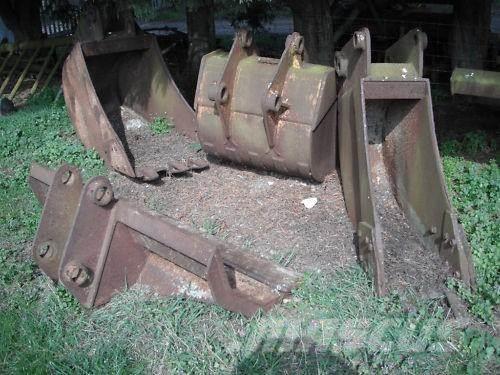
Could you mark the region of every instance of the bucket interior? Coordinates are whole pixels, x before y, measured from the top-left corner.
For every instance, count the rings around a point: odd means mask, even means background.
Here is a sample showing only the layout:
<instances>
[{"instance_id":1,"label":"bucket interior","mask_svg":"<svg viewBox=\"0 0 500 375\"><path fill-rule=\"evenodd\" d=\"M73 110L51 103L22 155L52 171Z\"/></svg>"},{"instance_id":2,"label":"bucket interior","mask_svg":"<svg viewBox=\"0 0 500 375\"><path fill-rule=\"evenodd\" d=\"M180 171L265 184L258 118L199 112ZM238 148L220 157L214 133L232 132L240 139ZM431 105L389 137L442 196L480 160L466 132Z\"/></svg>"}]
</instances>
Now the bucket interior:
<instances>
[{"instance_id":1,"label":"bucket interior","mask_svg":"<svg viewBox=\"0 0 500 375\"><path fill-rule=\"evenodd\" d=\"M135 65L140 71L140 62L145 51L132 51L86 57L85 59L88 70L99 100L103 108L112 127L122 143L126 153L133 167L137 167L135 154L131 148L129 140L130 135L127 130L131 128L129 123L131 119L124 116L125 113L134 113L133 111L126 111L127 107L124 105L125 99L129 93L123 90L124 88L130 90L134 85L124 85L120 83L120 78L129 75L131 80L133 75L130 69ZM141 120L139 114L135 113L131 118L136 117L138 122Z\"/></svg>"},{"instance_id":2,"label":"bucket interior","mask_svg":"<svg viewBox=\"0 0 500 375\"><path fill-rule=\"evenodd\" d=\"M367 147L370 174L375 212L380 224L384 254L384 266L388 290L412 287L420 291L434 290L444 283L450 272L426 237L425 232L413 206L419 204L411 200L413 186L415 178L427 182L429 195L432 196L432 171L424 169L426 158L420 157L429 151L422 147L429 141L421 138L428 137L422 111L425 107L424 99L408 99L386 100L366 100ZM424 190L422 197L428 196Z\"/></svg>"}]
</instances>

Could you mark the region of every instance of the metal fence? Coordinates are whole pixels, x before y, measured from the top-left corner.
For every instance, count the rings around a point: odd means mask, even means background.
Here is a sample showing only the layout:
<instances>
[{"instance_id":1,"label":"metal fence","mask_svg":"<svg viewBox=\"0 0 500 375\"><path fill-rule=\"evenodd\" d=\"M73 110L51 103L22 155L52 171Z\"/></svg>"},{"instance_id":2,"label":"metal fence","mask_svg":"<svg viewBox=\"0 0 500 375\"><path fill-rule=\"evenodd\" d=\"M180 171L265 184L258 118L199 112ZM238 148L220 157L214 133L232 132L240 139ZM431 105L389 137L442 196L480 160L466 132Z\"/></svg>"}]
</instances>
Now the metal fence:
<instances>
[{"instance_id":1,"label":"metal fence","mask_svg":"<svg viewBox=\"0 0 500 375\"><path fill-rule=\"evenodd\" d=\"M450 13L449 19L445 17L437 19L430 16L426 19L411 18L401 20L380 18L356 18L346 30L336 47L339 48L354 31L362 27L367 27L371 30L373 58L376 61L383 61L385 50L401 36L413 28L419 28L428 35L428 46L424 53L424 76L431 78L432 86L442 86L447 87L453 68L453 63L451 53L454 41L453 34L453 21ZM489 44L485 46L489 54L482 60L484 69L497 70L498 66L498 34L491 33ZM500 22L500 15L492 13L492 25ZM494 28L489 25L484 25L485 30L489 31ZM345 19L337 19L335 23L342 24Z\"/></svg>"},{"instance_id":2,"label":"metal fence","mask_svg":"<svg viewBox=\"0 0 500 375\"><path fill-rule=\"evenodd\" d=\"M40 16L42 33L50 37L66 36L72 34L76 27L79 14L79 8L76 6L71 6L63 11L58 11L58 5L56 0L41 0L40 11Z\"/></svg>"}]
</instances>

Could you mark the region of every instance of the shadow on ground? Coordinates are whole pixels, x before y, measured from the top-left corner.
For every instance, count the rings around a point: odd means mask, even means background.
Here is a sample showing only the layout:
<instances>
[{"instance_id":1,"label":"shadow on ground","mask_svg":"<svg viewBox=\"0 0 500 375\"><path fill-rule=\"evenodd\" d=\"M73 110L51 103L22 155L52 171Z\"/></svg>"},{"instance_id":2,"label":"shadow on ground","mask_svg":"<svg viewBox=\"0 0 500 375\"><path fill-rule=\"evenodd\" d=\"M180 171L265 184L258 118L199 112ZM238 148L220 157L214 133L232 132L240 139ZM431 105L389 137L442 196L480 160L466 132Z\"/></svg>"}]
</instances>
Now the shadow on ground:
<instances>
[{"instance_id":1,"label":"shadow on ground","mask_svg":"<svg viewBox=\"0 0 500 375\"><path fill-rule=\"evenodd\" d=\"M318 344L306 339L296 339L292 341L282 338L269 340L265 339L261 340L256 349L249 355L242 359L234 370L233 374L333 374L356 374L355 370L351 368L343 358L325 347L318 346Z\"/></svg>"}]
</instances>

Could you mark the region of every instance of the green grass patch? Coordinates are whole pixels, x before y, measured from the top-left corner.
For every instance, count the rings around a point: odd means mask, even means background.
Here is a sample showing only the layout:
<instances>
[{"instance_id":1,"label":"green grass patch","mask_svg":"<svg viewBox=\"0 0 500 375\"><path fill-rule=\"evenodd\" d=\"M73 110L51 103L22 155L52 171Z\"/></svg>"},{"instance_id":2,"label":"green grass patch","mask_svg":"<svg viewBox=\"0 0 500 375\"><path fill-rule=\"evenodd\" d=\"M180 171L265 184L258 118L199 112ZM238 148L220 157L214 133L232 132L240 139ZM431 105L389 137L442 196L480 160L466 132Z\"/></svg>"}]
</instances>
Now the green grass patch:
<instances>
[{"instance_id":1,"label":"green grass patch","mask_svg":"<svg viewBox=\"0 0 500 375\"><path fill-rule=\"evenodd\" d=\"M498 157L499 151L495 139L489 139L484 132L473 132L465 135L464 139L459 141L455 140L444 142L441 149L445 177L450 190L452 202L458 213L459 219L466 232L472 251L476 274L477 286L477 292L472 292L455 280L451 284L456 287L469 304L472 312L477 316L486 321L492 323L494 318L494 310L500 302L500 171L498 164ZM475 161L478 155L482 162Z\"/></svg>"},{"instance_id":2,"label":"green grass patch","mask_svg":"<svg viewBox=\"0 0 500 375\"><path fill-rule=\"evenodd\" d=\"M5 239L11 234L24 238L30 238L36 229L39 213L38 205L26 183L31 163L36 162L52 167L56 167L65 162L79 166L86 177L103 172L103 164L96 152L92 150L86 150L76 137L73 127L68 116L62 99L54 101L57 92L48 90L35 97L22 109L12 114L0 118L0 226L0 236Z\"/></svg>"},{"instance_id":3,"label":"green grass patch","mask_svg":"<svg viewBox=\"0 0 500 375\"><path fill-rule=\"evenodd\" d=\"M136 289L121 293L102 309L82 310L73 298L41 276L35 284L44 291L34 300L19 292L0 313L0 326L3 344L0 348L0 371L8 373L188 373L199 374L216 373L265 374L393 373L462 373L468 369L482 368L498 354L498 343L490 336L479 330L469 330L460 334L447 319L439 300L415 300L409 308L397 295L379 299L373 295L370 282L360 268L340 271L334 275L307 274L303 285L295 292L292 300L269 314L247 319L217 307L179 298L158 298L144 290ZM406 300L416 297L409 295Z\"/></svg>"},{"instance_id":4,"label":"green grass patch","mask_svg":"<svg viewBox=\"0 0 500 375\"><path fill-rule=\"evenodd\" d=\"M62 102L55 99L54 92L48 91L30 101L26 106L10 116L0 118L0 373L133 373L245 374L412 373L461 373L494 372L495 359L498 355L498 340L482 330L457 327L440 299L423 300L414 295L375 297L369 277L359 268L332 270L331 274L309 273L290 299L267 314L248 319L220 308L181 298L159 298L147 290L135 289L118 294L106 306L96 309L85 309L66 291L43 275L32 261L29 250L42 209L26 183L30 163L34 161L54 167L65 161L80 167L86 177L105 172L102 162L94 151L84 149L76 137ZM480 287L475 295L479 304L469 301L473 309L486 300L492 305L498 304L497 295L486 287L499 284L492 267L495 245L498 241L498 169L496 161L474 162L465 157L469 151L483 151L485 144L461 141L443 146L445 171L454 201L473 248ZM223 223L207 218L202 229L208 233L222 235ZM277 260L286 265L292 257L291 253Z\"/></svg>"},{"instance_id":5,"label":"green grass patch","mask_svg":"<svg viewBox=\"0 0 500 375\"><path fill-rule=\"evenodd\" d=\"M196 152L198 152L202 150L203 148L201 144L199 143L190 143L189 146L189 148Z\"/></svg>"},{"instance_id":6,"label":"green grass patch","mask_svg":"<svg viewBox=\"0 0 500 375\"><path fill-rule=\"evenodd\" d=\"M173 125L170 121L165 118L159 117L157 117L151 122L150 127L153 133L159 135L166 134L170 133L174 126Z\"/></svg>"}]
</instances>

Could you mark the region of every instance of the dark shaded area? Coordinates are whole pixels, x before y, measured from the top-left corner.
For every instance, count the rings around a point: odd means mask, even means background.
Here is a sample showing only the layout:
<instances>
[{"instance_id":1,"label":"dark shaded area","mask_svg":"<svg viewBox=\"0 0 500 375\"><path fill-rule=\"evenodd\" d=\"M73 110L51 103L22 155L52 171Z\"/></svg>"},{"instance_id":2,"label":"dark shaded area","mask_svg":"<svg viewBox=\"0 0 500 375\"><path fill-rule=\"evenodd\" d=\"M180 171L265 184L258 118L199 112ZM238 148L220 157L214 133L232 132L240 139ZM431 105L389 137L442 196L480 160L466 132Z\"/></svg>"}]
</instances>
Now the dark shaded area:
<instances>
[{"instance_id":1,"label":"dark shaded area","mask_svg":"<svg viewBox=\"0 0 500 375\"><path fill-rule=\"evenodd\" d=\"M179 89L190 105L192 105L194 96L195 85L192 85L193 77L185 73L186 63L188 56L189 41L186 33L181 32L174 28L165 27L161 31L161 35L155 34L163 58ZM193 79L197 80L197 72ZM154 31L158 32L158 30L150 30Z\"/></svg>"},{"instance_id":2,"label":"dark shaded area","mask_svg":"<svg viewBox=\"0 0 500 375\"><path fill-rule=\"evenodd\" d=\"M129 52L124 54L117 53L86 58L87 66L91 78L97 94L105 112L108 114L109 121L120 140L133 167L135 166L135 159L128 145L124 124L121 115L121 107L123 98L120 98L119 75L122 62L137 61L141 52Z\"/></svg>"},{"instance_id":3,"label":"dark shaded area","mask_svg":"<svg viewBox=\"0 0 500 375\"><path fill-rule=\"evenodd\" d=\"M294 29L304 37L307 53L311 62L326 65L332 65L334 57L334 44L333 39L334 35L333 31L334 29L331 4L336 2L324 0L311 0L307 1L299 0L287 0L286 2L292 11L293 17Z\"/></svg>"},{"instance_id":4,"label":"dark shaded area","mask_svg":"<svg viewBox=\"0 0 500 375\"><path fill-rule=\"evenodd\" d=\"M0 17L8 28L13 31L16 42L28 39L34 40L41 38L41 26L39 8L40 4L40 0L2 0L0 3Z\"/></svg>"},{"instance_id":5,"label":"dark shaded area","mask_svg":"<svg viewBox=\"0 0 500 375\"><path fill-rule=\"evenodd\" d=\"M215 46L215 11L214 0L198 0L196 1L188 1L186 4L186 16L189 45L188 52L188 57L184 71L185 78L184 83L187 87L188 96L187 99L191 104L194 97L188 94L196 90L197 76L202 57L213 50Z\"/></svg>"},{"instance_id":6,"label":"dark shaded area","mask_svg":"<svg viewBox=\"0 0 500 375\"><path fill-rule=\"evenodd\" d=\"M435 128L437 138L439 144L449 141L463 141L467 134L474 131L479 131L485 134L489 144L498 144L500 141L500 128L497 121L500 117L500 103L489 102L480 98L475 98L457 95L453 96L449 95L441 96L437 93L433 93ZM483 148L474 153L469 153L462 155L469 160L479 162L484 162L492 158L500 159L500 155L492 148Z\"/></svg>"},{"instance_id":7,"label":"dark shaded area","mask_svg":"<svg viewBox=\"0 0 500 375\"><path fill-rule=\"evenodd\" d=\"M451 50L452 66L457 67L474 68L481 69L485 68L485 61L488 57L490 30L489 26L491 22L491 0L476 0L473 7L469 0L455 0L454 6L453 33L451 39Z\"/></svg>"}]
</instances>

